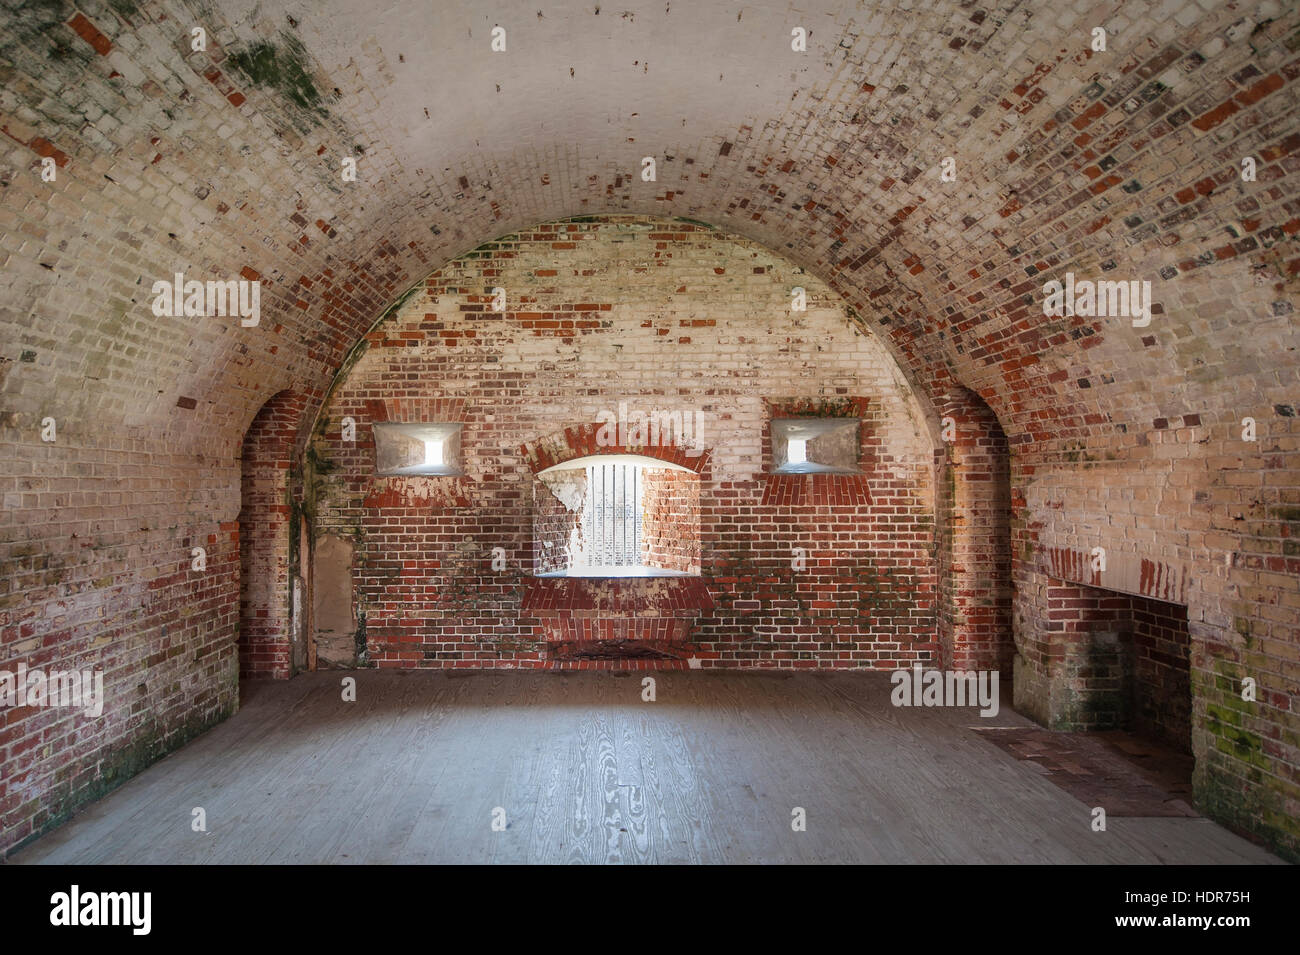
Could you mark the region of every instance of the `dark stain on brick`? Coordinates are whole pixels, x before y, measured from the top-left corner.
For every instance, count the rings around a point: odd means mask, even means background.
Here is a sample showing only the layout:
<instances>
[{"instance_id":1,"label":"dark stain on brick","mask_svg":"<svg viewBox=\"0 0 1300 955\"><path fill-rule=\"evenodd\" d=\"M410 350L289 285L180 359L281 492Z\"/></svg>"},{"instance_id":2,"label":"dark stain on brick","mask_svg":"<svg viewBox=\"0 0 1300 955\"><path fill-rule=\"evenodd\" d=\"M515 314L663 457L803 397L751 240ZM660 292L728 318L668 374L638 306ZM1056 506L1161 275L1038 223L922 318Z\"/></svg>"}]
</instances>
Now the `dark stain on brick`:
<instances>
[{"instance_id":1,"label":"dark stain on brick","mask_svg":"<svg viewBox=\"0 0 1300 955\"><path fill-rule=\"evenodd\" d=\"M265 40L255 43L246 49L231 54L226 62L246 77L253 85L275 93L294 106L315 125L329 113L321 103L321 96L309 73L305 48L295 36L281 34L280 44Z\"/></svg>"}]
</instances>

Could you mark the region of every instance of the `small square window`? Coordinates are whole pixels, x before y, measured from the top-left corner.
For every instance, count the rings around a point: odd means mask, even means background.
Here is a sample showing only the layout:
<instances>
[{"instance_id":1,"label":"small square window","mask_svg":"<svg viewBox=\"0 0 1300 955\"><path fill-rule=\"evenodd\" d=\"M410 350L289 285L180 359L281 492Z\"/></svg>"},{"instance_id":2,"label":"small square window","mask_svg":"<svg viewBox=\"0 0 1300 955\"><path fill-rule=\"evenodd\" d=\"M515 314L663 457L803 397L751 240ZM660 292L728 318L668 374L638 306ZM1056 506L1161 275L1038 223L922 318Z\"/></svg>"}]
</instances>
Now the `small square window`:
<instances>
[{"instance_id":1,"label":"small square window","mask_svg":"<svg viewBox=\"0 0 1300 955\"><path fill-rule=\"evenodd\" d=\"M859 418L786 418L771 420L773 473L824 473L859 474L858 463Z\"/></svg>"},{"instance_id":2,"label":"small square window","mask_svg":"<svg viewBox=\"0 0 1300 955\"><path fill-rule=\"evenodd\" d=\"M383 476L392 475L423 476L462 476L461 437L462 424L430 422L414 424L381 423L373 426L376 461L376 474Z\"/></svg>"}]
</instances>

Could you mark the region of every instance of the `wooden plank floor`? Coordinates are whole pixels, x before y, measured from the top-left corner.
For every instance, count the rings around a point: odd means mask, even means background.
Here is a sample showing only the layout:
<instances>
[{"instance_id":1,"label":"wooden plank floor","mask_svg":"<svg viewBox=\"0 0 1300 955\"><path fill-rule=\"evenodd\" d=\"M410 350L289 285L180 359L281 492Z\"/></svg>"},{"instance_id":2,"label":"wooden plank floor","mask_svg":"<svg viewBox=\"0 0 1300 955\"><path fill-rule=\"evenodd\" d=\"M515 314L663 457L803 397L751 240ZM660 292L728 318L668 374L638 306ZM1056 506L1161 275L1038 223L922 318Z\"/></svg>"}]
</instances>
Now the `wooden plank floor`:
<instances>
[{"instance_id":1,"label":"wooden plank floor","mask_svg":"<svg viewBox=\"0 0 1300 955\"><path fill-rule=\"evenodd\" d=\"M1107 833L1092 832L1088 807L973 731L975 725L1031 725L1004 705L998 718L982 719L974 709L894 709L887 674L657 672L657 702L641 702L641 674L486 672L458 675L427 672L357 672L358 702L341 701L340 673L309 673L284 683L247 685L240 712L9 859L14 863L690 863L1262 863L1279 859L1202 818L1111 818ZM190 830L195 806L206 810L207 833ZM791 831L793 807L806 810L807 831ZM506 829L493 832L493 811L504 809Z\"/></svg>"}]
</instances>

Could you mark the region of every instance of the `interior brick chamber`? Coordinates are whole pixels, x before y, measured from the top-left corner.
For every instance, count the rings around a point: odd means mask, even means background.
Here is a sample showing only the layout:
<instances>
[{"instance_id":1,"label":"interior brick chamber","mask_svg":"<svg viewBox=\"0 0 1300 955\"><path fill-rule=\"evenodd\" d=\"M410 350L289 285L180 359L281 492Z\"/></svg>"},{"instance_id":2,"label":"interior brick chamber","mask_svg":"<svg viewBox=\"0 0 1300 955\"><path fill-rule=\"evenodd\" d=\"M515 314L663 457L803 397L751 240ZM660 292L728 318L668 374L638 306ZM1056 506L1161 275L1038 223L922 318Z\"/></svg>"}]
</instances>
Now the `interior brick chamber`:
<instances>
[{"instance_id":1,"label":"interior brick chamber","mask_svg":"<svg viewBox=\"0 0 1300 955\"><path fill-rule=\"evenodd\" d=\"M450 28L432 29L430 5L399 0L384 22L326 0L301 29L234 6L205 9L210 50L193 52L174 10L148 4L25 3L0 12L0 56L9 77L0 111L0 289L0 487L0 648L5 662L104 668L108 700L102 720L27 708L0 712L0 852L15 846L235 709L238 693L240 452L250 422L271 397L287 389L306 395L299 442L351 347L411 285L482 241L563 217L630 212L711 222L784 255L828 284L895 358L938 444L938 412L959 386L988 403L1008 439L1016 708L1048 726L1071 725L1060 632L1050 626L1050 581L1095 582L1062 573L1056 557L1104 547L1112 559L1168 567L1183 583L1166 599L1187 607L1197 808L1300 859L1300 756L1295 649L1300 637L1300 432L1295 305L1300 279L1299 9L1270 0L1240 4L1126 1L1105 53L1088 48L1096 11L1062 4L1048 17L948 0L913 9L886 8L866 31L854 6L816 6L822 38L786 70L760 38L789 35L788 11L703 4L637 11L641 67L566 73L545 57L513 59L522 81L494 84L491 56L429 84L427 63L459 62L473 11L446 10ZM1142 329L1116 318L1042 316L1041 285L1066 273L1152 282L1153 322ZM181 269L196 278L263 281L262 323L150 314L149 284ZM527 26L548 49L607 48L605 17L557 11ZM241 72L237 56L264 42L309 85L293 89ZM635 101L664 74L692 92L591 122L592 103ZM429 136L444 101L488 117L473 136ZM352 567L352 543L332 536L305 543L319 565ZM936 593L939 656L960 602ZM426 26L428 61L398 55L417 22ZM1095 585L1150 598L1139 575ZM401 485L382 489L367 506L405 506ZM207 573L189 572L191 548L207 542ZM358 158L358 182L340 183L342 153ZM645 154L660 158L656 183L637 175ZM718 37L740 54L715 70ZM40 440L44 417L58 419L58 441ZM955 158L956 182L938 176L938 159ZM438 501L471 501L457 484ZM1245 679L1258 683L1257 700L1241 699ZM940 460L935 495L950 486Z\"/></svg>"},{"instance_id":2,"label":"interior brick chamber","mask_svg":"<svg viewBox=\"0 0 1300 955\"><path fill-rule=\"evenodd\" d=\"M330 396L313 449L321 468L315 483L313 534L350 540L353 558L347 574L314 585L351 590L354 626L364 631L365 660L381 666L545 666L556 661L556 644L580 639L633 641L628 655L659 638L699 666L888 667L935 660L932 460L924 420L887 351L851 323L838 295L777 257L740 239L690 225L619 217L544 226L494 242L437 272L371 333ZM621 449L593 446L594 424L617 414L622 404L633 414L684 413L704 430L672 450L700 474L652 469L645 488L648 561L666 569L698 572L716 604L691 614L694 626L620 624L616 618L563 633L520 608L533 567L548 570L575 521L533 474L528 445L559 440L561 457ZM772 463L768 422L794 405L809 415L829 405L861 412L858 480L870 495L826 494L844 475L782 475L805 490L793 501L767 499ZM465 477L382 477L375 474L372 428L375 421L414 421L455 399ZM584 582L581 600L600 587L674 590L670 580ZM790 289L800 283L809 291L809 310L792 314ZM499 315L489 308L496 286L514 303ZM356 443L342 441L342 419L357 422ZM505 548L507 570L492 570L493 547ZM335 663L353 665L345 633Z\"/></svg>"}]
</instances>

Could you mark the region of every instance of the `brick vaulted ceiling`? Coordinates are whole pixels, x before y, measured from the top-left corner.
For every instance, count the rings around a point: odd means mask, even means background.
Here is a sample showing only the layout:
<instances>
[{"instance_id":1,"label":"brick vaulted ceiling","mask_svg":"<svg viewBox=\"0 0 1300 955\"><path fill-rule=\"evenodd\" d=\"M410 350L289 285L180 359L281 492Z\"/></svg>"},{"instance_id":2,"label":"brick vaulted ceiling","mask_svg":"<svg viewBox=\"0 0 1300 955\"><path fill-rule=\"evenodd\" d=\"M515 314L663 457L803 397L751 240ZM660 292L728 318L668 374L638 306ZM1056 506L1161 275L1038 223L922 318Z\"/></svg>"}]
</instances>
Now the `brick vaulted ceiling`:
<instances>
[{"instance_id":1,"label":"brick vaulted ceiling","mask_svg":"<svg viewBox=\"0 0 1300 955\"><path fill-rule=\"evenodd\" d=\"M698 219L769 246L829 282L893 351L920 392L934 400L959 383L987 398L1016 445L1049 454L1102 434L1114 449L1161 417L1191 416L1226 427L1248 414L1266 417L1300 399L1294 302L1300 265L1300 9L1280 2L840 2L458 3L398 0L5 2L0 17L0 263L0 413L26 433L47 413L73 433L109 427L232 452L257 408L283 387L319 392L355 341L411 283L480 243L538 222L577 215L631 212ZM1146 329L1122 319L1044 318L1040 287L1065 274L1151 281L1157 314ZM262 324L244 329L235 318L155 318L149 286L178 272L200 280L261 277ZM642 156L657 158L657 182L640 179ZM41 181L41 157L56 159L57 180ZM192 28L207 30L207 51L191 51ZM807 29L807 52L791 50L793 28ZM506 52L491 51L493 27L506 28ZM356 182L341 179L343 156L356 159ZM1091 49L1093 28L1106 28L1106 51ZM1243 157L1257 161L1255 182L1240 176ZM944 157L955 159L955 182L941 179Z\"/></svg>"}]
</instances>

